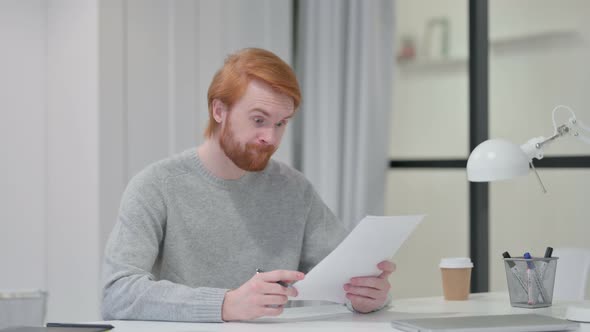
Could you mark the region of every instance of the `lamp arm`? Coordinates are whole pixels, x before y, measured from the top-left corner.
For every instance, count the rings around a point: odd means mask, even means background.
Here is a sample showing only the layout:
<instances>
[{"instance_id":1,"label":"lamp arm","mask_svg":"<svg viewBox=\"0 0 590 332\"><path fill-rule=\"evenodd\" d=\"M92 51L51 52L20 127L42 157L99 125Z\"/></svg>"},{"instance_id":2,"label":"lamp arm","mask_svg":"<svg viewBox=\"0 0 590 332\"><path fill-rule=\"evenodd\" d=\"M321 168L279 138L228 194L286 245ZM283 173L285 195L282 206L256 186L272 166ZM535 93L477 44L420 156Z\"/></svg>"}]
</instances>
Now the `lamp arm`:
<instances>
[{"instance_id":1,"label":"lamp arm","mask_svg":"<svg viewBox=\"0 0 590 332\"><path fill-rule=\"evenodd\" d=\"M585 143L590 145L590 127L589 127L580 121L575 118L575 116L569 119L569 124L571 128L571 134L576 138L580 140Z\"/></svg>"},{"instance_id":2,"label":"lamp arm","mask_svg":"<svg viewBox=\"0 0 590 332\"><path fill-rule=\"evenodd\" d=\"M530 161L534 158L541 160L544 156L543 146L556 138L552 136L548 139L542 136L539 137L536 137L531 139L525 143L521 145L521 149L524 151L527 156L529 161Z\"/></svg>"},{"instance_id":3,"label":"lamp arm","mask_svg":"<svg viewBox=\"0 0 590 332\"><path fill-rule=\"evenodd\" d=\"M568 135L571 135L583 142L590 145L590 127L586 125L577 119L574 112L568 106L558 105L553 111L552 115L553 119L553 123L555 130L553 135L547 138L540 136L531 139L521 146L522 149L530 160L534 158L541 160L544 155L544 147L548 145L558 138ZM567 123L559 126L556 125L555 116L556 111L560 109L566 109L572 114Z\"/></svg>"}]
</instances>

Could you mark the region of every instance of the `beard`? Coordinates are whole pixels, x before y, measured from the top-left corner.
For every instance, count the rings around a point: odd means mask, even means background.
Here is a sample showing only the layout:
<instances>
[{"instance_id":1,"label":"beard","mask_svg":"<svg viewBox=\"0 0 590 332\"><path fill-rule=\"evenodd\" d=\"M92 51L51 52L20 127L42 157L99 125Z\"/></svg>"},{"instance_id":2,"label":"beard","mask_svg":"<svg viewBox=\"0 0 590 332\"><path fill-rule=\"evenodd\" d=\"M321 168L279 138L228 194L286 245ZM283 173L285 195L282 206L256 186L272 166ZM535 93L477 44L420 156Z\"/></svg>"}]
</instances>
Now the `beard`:
<instances>
[{"instance_id":1,"label":"beard","mask_svg":"<svg viewBox=\"0 0 590 332\"><path fill-rule=\"evenodd\" d=\"M275 146L270 144L266 145L253 143L247 143L244 148L237 142L228 117L226 124L222 129L220 137L220 146L228 158L240 169L253 172L261 171L265 169L271 157L276 150Z\"/></svg>"}]
</instances>

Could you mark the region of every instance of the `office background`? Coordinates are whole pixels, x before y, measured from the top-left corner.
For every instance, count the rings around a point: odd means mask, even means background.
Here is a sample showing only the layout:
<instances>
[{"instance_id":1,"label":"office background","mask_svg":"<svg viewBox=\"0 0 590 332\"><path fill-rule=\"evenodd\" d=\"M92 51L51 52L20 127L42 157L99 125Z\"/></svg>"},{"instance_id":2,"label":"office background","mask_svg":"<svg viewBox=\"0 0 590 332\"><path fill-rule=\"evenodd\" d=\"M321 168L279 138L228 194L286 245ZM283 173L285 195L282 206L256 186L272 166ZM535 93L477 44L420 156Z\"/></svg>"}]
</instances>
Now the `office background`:
<instances>
[{"instance_id":1,"label":"office background","mask_svg":"<svg viewBox=\"0 0 590 332\"><path fill-rule=\"evenodd\" d=\"M302 21L298 0L216 1L103 0L99 1L53 0L0 0L0 144L1 148L0 225L0 289L42 288L50 291L48 318L56 320L96 320L100 298L100 266L103 246L115 220L120 196L129 178L147 164L200 142L207 117L205 97L209 81L227 53L245 46L267 47L292 64ZM551 109L558 104L570 105L581 120L590 123L590 102L587 91L590 84L590 23L586 19L590 6L585 0L493 1L489 3L490 52L489 57L489 136L523 142L532 137L552 134ZM391 57L393 81L390 98L389 154L383 159L402 160L433 160L466 159L469 152L467 0L397 0L391 3L391 27L392 44L399 50L403 38L413 37L418 58L400 62ZM443 256L469 256L469 190L463 168L438 168L435 163L430 168L384 168L386 190L382 203L387 214L428 213L428 217L397 255L398 272L392 277L394 297L441 295L438 261ZM490 290L505 290L505 279L500 257L501 251L541 253L546 245L589 247L589 218L585 204L590 193L590 172L587 168L539 169L549 192L543 196L533 176L490 185ZM547 149L547 156L589 156L590 148L570 138L555 143ZM442 17L449 21L449 45L447 55L435 52L440 46L441 28L433 29L430 47L425 45L426 26L434 18ZM297 164L299 138L291 127L276 157L288 163Z\"/></svg>"},{"instance_id":2,"label":"office background","mask_svg":"<svg viewBox=\"0 0 590 332\"><path fill-rule=\"evenodd\" d=\"M390 157L399 164L412 164L420 167L395 167L388 171L387 214L406 213L425 210L429 215L418 230L400 250L397 261L400 268L394 277L393 293L403 296L440 294L437 265L440 256L469 255L470 186L466 181L464 165L469 153L469 146L468 11L467 1L397 1L396 11L396 31L399 41L410 36L416 40L418 54L429 48L423 41L430 20L442 17L449 20L449 44L447 57L440 57L440 43L430 45L431 55L417 61L401 61L396 67L393 111L391 121ZM590 25L585 17L590 11L590 4L584 1L495 1L489 1L488 17L489 25L489 138L506 138L520 145L532 137L549 136L553 133L551 110L558 104L570 105L582 121L590 122L590 100L586 91L590 78L590 68L586 62L590 53ZM489 184L489 282L488 289L492 291L507 289L500 253L507 250L514 254L529 251L541 255L547 245L555 247L571 246L588 247L589 216L584 204L589 193L588 146L570 137L556 142L546 149L546 157L556 157L554 164L561 164L570 168L539 168L540 175L548 189L548 193L543 195L534 175L514 180ZM566 163L563 156L577 156L580 163ZM560 120L567 119L567 114L561 114Z\"/></svg>"}]
</instances>

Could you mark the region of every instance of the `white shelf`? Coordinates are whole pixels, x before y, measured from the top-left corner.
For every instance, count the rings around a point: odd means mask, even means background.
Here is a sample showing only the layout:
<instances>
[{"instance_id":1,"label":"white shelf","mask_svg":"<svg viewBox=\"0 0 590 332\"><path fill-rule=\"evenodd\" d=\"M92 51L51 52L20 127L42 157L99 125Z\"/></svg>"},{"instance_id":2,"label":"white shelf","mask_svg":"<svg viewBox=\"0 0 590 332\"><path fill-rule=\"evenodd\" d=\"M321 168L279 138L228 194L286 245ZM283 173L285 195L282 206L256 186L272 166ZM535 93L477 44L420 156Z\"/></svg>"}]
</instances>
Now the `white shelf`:
<instances>
[{"instance_id":1,"label":"white shelf","mask_svg":"<svg viewBox=\"0 0 590 332\"><path fill-rule=\"evenodd\" d=\"M578 36L578 31L573 28L562 28L564 29L541 30L525 33L509 35L499 35L490 37L489 45L490 49L503 47L531 42L537 42L550 43L554 41L562 40ZM452 56L444 58L419 58L403 60L397 60L397 64L401 70L430 70L437 69L441 70L453 68L466 68L468 60L468 55Z\"/></svg>"},{"instance_id":2,"label":"white shelf","mask_svg":"<svg viewBox=\"0 0 590 332\"><path fill-rule=\"evenodd\" d=\"M501 36L503 35L493 36L490 37L490 47L501 46L532 41L548 41L560 39L571 38L577 36L578 32L576 29L570 28L561 29L543 30L513 35L509 35Z\"/></svg>"}]
</instances>

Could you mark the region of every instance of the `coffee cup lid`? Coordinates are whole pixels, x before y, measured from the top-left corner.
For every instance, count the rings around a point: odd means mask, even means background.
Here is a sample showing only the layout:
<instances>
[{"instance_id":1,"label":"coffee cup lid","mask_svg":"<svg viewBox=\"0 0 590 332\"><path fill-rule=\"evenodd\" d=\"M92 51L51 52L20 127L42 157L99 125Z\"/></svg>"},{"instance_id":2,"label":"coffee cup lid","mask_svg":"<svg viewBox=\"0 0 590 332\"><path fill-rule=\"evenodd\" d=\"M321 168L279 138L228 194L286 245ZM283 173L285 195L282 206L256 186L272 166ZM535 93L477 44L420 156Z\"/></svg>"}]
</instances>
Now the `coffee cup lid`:
<instances>
[{"instance_id":1,"label":"coffee cup lid","mask_svg":"<svg viewBox=\"0 0 590 332\"><path fill-rule=\"evenodd\" d=\"M473 264L470 258L466 257L454 257L450 258L442 258L439 267L442 268L472 268Z\"/></svg>"}]
</instances>

